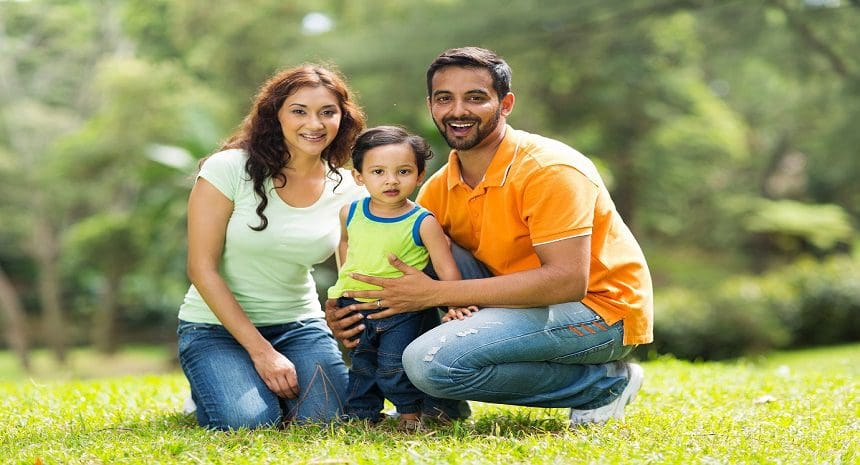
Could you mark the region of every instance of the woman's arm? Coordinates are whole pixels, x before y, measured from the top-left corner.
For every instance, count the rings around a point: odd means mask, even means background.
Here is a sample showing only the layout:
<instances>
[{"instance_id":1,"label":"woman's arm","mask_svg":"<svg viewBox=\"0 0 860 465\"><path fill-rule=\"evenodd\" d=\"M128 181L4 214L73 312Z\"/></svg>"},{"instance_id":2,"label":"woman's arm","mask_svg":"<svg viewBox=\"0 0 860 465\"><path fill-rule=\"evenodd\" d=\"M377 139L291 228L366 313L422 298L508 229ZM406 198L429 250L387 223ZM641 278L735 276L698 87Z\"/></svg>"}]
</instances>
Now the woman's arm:
<instances>
[{"instance_id":1,"label":"woman's arm","mask_svg":"<svg viewBox=\"0 0 860 465\"><path fill-rule=\"evenodd\" d=\"M190 194L188 205L188 277L209 307L222 324L248 352L257 371L270 389L281 397L294 398L298 395L298 384L295 369L291 361L275 350L251 322L222 277L219 271L228 222L233 210L233 203L204 178L198 178Z\"/></svg>"},{"instance_id":2,"label":"woman's arm","mask_svg":"<svg viewBox=\"0 0 860 465\"><path fill-rule=\"evenodd\" d=\"M341 229L340 234L340 238L336 252L336 265L339 270L345 262L348 250L348 241L347 222L350 206L348 203L342 207L339 214Z\"/></svg>"}]
</instances>

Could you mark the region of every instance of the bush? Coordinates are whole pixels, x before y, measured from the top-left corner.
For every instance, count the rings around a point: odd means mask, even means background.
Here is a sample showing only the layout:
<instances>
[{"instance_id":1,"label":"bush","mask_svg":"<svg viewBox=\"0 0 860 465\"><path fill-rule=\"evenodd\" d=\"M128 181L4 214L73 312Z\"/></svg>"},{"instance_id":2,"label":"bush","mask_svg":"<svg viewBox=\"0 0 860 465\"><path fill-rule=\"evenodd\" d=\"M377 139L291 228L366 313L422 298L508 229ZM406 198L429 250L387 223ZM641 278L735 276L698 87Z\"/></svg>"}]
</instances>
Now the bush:
<instances>
[{"instance_id":1,"label":"bush","mask_svg":"<svg viewBox=\"0 0 860 465\"><path fill-rule=\"evenodd\" d=\"M726 292L709 295L682 289L672 289L660 294L656 302L654 349L659 353L670 353L679 358L712 360L729 358L766 351L776 347L784 346L789 339L789 335L776 316L767 312L763 306L747 303L743 304L734 297L736 293Z\"/></svg>"},{"instance_id":2,"label":"bush","mask_svg":"<svg viewBox=\"0 0 860 465\"><path fill-rule=\"evenodd\" d=\"M753 354L779 348L792 348L840 343L860 340L860 262L843 257L831 259L824 262L802 261L763 276L747 276L730 279L708 291L696 291L675 288L658 290L655 300L655 342L652 349L659 353L670 353L682 359L720 359Z\"/></svg>"},{"instance_id":3,"label":"bush","mask_svg":"<svg viewBox=\"0 0 860 465\"><path fill-rule=\"evenodd\" d=\"M792 346L796 347L840 343L860 340L860 262L847 259L833 259L821 264L809 261L803 262L780 273L776 276L795 289L798 302L792 307L793 312L786 311L782 314L784 323L792 332Z\"/></svg>"}]
</instances>

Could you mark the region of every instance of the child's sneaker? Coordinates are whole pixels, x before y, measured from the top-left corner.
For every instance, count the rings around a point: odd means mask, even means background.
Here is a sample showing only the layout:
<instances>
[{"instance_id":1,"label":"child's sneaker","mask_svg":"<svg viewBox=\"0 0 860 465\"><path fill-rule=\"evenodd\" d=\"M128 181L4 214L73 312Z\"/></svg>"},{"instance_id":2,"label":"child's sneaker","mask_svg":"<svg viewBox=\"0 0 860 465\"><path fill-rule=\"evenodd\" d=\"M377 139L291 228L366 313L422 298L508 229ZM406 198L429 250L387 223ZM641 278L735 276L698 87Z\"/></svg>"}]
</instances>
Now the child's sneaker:
<instances>
[{"instance_id":1,"label":"child's sneaker","mask_svg":"<svg viewBox=\"0 0 860 465\"><path fill-rule=\"evenodd\" d=\"M397 430L404 433L414 433L419 432L424 430L425 428L420 418L405 418L401 415L398 421Z\"/></svg>"}]
</instances>

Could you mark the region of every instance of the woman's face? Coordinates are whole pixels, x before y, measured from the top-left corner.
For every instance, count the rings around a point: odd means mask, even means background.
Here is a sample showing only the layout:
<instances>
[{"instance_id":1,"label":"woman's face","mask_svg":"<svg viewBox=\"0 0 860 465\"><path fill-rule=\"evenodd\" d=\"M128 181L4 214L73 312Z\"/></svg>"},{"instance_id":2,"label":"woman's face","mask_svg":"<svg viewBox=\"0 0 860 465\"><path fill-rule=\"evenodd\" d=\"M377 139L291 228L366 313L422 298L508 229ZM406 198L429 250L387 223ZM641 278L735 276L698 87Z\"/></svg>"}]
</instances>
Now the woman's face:
<instances>
[{"instance_id":1,"label":"woman's face","mask_svg":"<svg viewBox=\"0 0 860 465\"><path fill-rule=\"evenodd\" d=\"M315 87L301 87L287 98L278 112L278 117L282 130L287 148L292 157L319 157L324 149L333 141L338 132L342 114L337 95L323 86Z\"/></svg>"}]
</instances>

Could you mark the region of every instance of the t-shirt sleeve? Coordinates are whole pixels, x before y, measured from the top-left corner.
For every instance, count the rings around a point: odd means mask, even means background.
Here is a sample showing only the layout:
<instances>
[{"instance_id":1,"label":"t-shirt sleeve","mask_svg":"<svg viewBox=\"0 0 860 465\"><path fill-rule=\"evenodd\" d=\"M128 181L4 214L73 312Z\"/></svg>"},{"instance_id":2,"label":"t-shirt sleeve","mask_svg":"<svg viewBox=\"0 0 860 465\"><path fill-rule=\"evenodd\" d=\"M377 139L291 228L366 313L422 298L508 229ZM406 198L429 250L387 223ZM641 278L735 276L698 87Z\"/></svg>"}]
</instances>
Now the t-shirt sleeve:
<instances>
[{"instance_id":1,"label":"t-shirt sleeve","mask_svg":"<svg viewBox=\"0 0 860 465\"><path fill-rule=\"evenodd\" d=\"M530 176L523 193L523 220L528 227L533 245L537 245L578 236L590 235L594 222L594 213L600 187L580 171L573 167L565 165L553 165L542 168Z\"/></svg>"},{"instance_id":2,"label":"t-shirt sleeve","mask_svg":"<svg viewBox=\"0 0 860 465\"><path fill-rule=\"evenodd\" d=\"M231 201L235 200L242 176L246 175L244 168L246 158L240 150L228 150L216 153L207 158L200 170L197 176L204 178L219 190Z\"/></svg>"}]
</instances>

